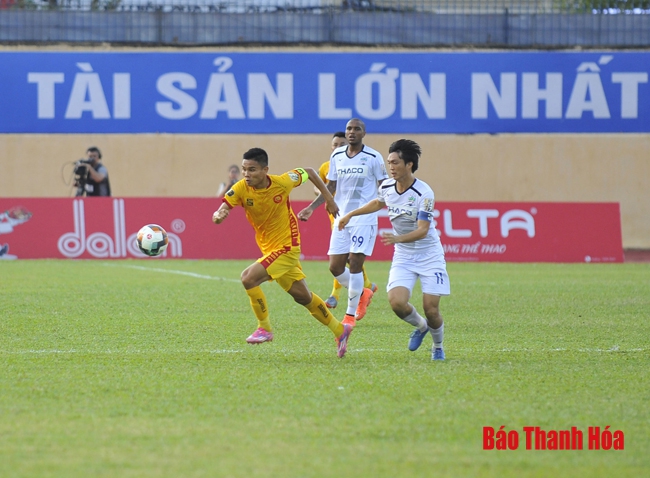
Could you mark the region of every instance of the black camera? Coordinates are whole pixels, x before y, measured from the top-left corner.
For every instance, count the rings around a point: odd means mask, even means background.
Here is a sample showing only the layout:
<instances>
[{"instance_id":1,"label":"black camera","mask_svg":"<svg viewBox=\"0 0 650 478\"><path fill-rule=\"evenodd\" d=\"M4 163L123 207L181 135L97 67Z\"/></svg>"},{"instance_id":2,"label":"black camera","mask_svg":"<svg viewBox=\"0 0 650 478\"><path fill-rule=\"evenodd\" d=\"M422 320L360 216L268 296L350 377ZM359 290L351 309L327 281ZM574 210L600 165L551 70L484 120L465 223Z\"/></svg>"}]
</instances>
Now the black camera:
<instances>
[{"instance_id":1,"label":"black camera","mask_svg":"<svg viewBox=\"0 0 650 478\"><path fill-rule=\"evenodd\" d=\"M89 170L88 169L87 165L91 165L92 164L92 160L88 159L81 159L75 162L74 173L77 176L84 178L87 176Z\"/></svg>"}]
</instances>

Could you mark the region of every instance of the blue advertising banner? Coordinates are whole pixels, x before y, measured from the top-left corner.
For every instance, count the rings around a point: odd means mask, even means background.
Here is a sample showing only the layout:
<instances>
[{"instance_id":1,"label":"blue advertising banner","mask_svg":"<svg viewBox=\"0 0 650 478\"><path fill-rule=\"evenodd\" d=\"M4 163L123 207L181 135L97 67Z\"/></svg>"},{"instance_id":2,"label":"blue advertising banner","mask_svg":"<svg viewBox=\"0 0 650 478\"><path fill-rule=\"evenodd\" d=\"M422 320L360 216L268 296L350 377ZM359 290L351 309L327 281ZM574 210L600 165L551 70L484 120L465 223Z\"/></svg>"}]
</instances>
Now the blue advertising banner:
<instances>
[{"instance_id":1,"label":"blue advertising banner","mask_svg":"<svg viewBox=\"0 0 650 478\"><path fill-rule=\"evenodd\" d=\"M650 132L650 52L607 52L327 53L195 53L1 52L0 57L0 133L328 133L342 129L349 118L358 117L364 120L372 133L443 133Z\"/></svg>"}]
</instances>

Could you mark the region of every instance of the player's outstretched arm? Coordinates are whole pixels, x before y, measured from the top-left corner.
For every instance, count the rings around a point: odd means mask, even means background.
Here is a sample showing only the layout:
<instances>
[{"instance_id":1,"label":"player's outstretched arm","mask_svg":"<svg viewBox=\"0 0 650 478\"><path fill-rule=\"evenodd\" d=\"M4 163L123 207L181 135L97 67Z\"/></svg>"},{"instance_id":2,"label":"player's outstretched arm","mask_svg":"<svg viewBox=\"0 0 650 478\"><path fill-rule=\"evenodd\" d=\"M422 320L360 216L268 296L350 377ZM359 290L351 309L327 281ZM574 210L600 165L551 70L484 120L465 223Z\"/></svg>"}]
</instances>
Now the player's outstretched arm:
<instances>
[{"instance_id":1,"label":"player's outstretched arm","mask_svg":"<svg viewBox=\"0 0 650 478\"><path fill-rule=\"evenodd\" d=\"M328 213L335 217L338 215L339 209L335 202L332 194L329 190L327 186L322 180L317 172L312 168L304 168L308 175L309 179L315 186L320 192L326 203L326 209Z\"/></svg>"},{"instance_id":2,"label":"player's outstretched arm","mask_svg":"<svg viewBox=\"0 0 650 478\"><path fill-rule=\"evenodd\" d=\"M213 215L212 219L215 224L219 224L225 220L228 216L230 211L230 209L226 203L223 203L218 210L213 213Z\"/></svg>"},{"instance_id":3,"label":"player's outstretched arm","mask_svg":"<svg viewBox=\"0 0 650 478\"><path fill-rule=\"evenodd\" d=\"M410 243L424 238L428 233L431 223L427 220L418 220L416 229L406 234L400 235L396 235L392 233L385 233L381 235L381 240L384 245L392 245L398 243Z\"/></svg>"},{"instance_id":4,"label":"player's outstretched arm","mask_svg":"<svg viewBox=\"0 0 650 478\"><path fill-rule=\"evenodd\" d=\"M298 213L298 218L303 221L307 221L311 216L316 208L318 207L326 201L326 197L324 193L332 197L332 203L336 208L334 213L328 206L328 213L332 214L335 218L338 213L338 207L334 204L333 196L336 191L336 181L329 181L326 186L312 168L303 168L308 173L309 179L313 182L320 192L319 196L308 206ZM325 190L320 189L316 181L319 181L323 185ZM315 176L314 180L309 170L313 172Z\"/></svg>"},{"instance_id":5,"label":"player's outstretched arm","mask_svg":"<svg viewBox=\"0 0 650 478\"><path fill-rule=\"evenodd\" d=\"M377 199L374 199L365 205L357 209L352 211L340 219L338 225L339 230L343 230L343 229L349 222L352 217L369 214L376 212L382 209L385 204Z\"/></svg>"}]
</instances>

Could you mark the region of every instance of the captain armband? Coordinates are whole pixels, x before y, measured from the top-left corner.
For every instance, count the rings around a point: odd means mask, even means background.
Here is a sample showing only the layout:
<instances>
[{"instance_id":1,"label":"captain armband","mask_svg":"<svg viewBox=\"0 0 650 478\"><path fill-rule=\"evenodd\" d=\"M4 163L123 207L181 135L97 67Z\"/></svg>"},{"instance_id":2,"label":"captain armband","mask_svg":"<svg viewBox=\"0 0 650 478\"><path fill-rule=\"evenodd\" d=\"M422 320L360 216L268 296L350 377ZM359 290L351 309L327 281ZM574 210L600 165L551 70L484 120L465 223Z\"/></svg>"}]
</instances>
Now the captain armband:
<instances>
[{"instance_id":1,"label":"captain armband","mask_svg":"<svg viewBox=\"0 0 650 478\"><path fill-rule=\"evenodd\" d=\"M309 176L306 170L302 168L296 168L295 170L301 177L302 183L304 183L309 180Z\"/></svg>"},{"instance_id":2,"label":"captain armband","mask_svg":"<svg viewBox=\"0 0 650 478\"><path fill-rule=\"evenodd\" d=\"M417 220L424 220L430 222L432 221L432 214L428 212L424 211L418 211L417 218Z\"/></svg>"}]
</instances>

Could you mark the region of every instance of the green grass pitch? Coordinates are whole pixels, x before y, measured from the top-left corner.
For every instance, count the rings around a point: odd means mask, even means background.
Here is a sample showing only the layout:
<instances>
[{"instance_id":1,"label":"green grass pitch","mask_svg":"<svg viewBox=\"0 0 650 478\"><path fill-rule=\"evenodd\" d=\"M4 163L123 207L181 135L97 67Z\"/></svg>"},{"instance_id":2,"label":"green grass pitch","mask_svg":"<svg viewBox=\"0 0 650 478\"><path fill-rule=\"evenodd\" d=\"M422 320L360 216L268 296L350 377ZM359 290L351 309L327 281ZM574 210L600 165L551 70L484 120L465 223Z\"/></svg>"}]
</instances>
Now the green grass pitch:
<instances>
[{"instance_id":1,"label":"green grass pitch","mask_svg":"<svg viewBox=\"0 0 650 478\"><path fill-rule=\"evenodd\" d=\"M406 350L410 327L391 313L385 291L389 263L369 262L366 269L380 287L365 319L354 330L345 359L338 359L332 334L272 282L263 286L268 298L275 335L274 343L250 346L243 340L257 327L238 275L251 261L189 261L152 259L137 261L7 261L0 263L0 477L122 477L315 477L634 477L650 475L650 264L448 264L453 294L442 300L447 361L430 362L430 337L417 353ZM578 427L585 435L584 450L526 450L523 441L525 425L556 431ZM518 450L483 450L483 426L502 427L520 432ZM587 450L588 426L623 431L625 450ZM309 287L325 299L332 285L326 262L304 262ZM412 300L422 310L419 288ZM335 311L340 320L344 311L341 305Z\"/></svg>"}]
</instances>

